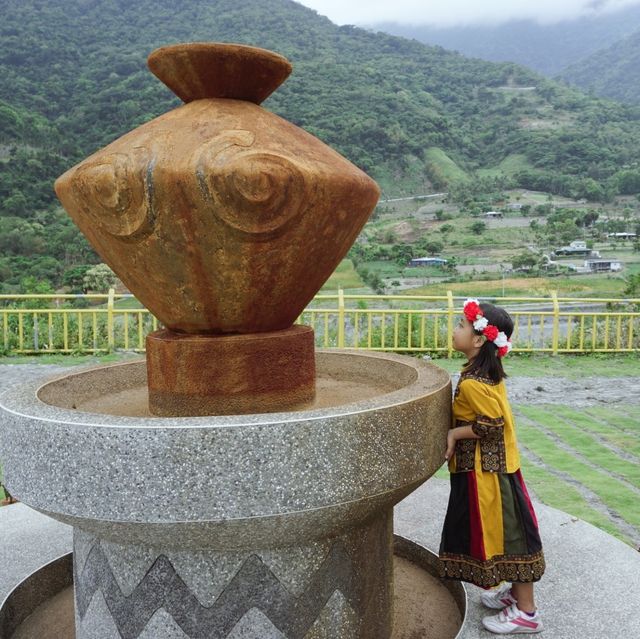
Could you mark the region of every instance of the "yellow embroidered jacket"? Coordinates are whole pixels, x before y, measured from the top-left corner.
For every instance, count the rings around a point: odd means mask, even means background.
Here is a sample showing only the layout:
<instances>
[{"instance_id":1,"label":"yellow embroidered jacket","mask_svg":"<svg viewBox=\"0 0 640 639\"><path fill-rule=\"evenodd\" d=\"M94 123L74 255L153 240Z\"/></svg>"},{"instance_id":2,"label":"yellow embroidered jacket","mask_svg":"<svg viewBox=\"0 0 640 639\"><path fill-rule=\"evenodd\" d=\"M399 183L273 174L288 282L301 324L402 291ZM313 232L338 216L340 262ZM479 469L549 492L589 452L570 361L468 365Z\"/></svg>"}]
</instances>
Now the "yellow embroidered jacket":
<instances>
[{"instance_id":1,"label":"yellow embroidered jacket","mask_svg":"<svg viewBox=\"0 0 640 639\"><path fill-rule=\"evenodd\" d=\"M454 393L451 428L471 426L473 431L481 439L457 439L455 451L448 463L449 471L453 473L473 470L493 472L514 472L520 468L520 460L515 431L515 423L506 392L504 379L497 383L476 373L467 373L463 370Z\"/></svg>"}]
</instances>

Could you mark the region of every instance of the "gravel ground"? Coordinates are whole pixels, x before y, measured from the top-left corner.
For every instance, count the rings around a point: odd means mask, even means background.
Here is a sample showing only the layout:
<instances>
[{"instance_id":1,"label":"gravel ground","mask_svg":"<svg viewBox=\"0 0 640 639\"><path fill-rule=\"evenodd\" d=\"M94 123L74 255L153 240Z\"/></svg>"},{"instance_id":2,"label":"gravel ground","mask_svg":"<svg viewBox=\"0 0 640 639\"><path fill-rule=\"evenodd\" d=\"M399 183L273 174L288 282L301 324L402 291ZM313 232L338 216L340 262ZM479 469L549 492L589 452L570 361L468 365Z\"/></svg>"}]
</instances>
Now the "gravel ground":
<instances>
[{"instance_id":1,"label":"gravel ground","mask_svg":"<svg viewBox=\"0 0 640 639\"><path fill-rule=\"evenodd\" d=\"M537 377L515 376L506 380L508 397L512 405L523 404L560 404L573 408L580 408L599 405L632 404L640 404L640 377L603 377L587 376L578 380L561 377ZM454 386L460 374L456 373L451 376Z\"/></svg>"},{"instance_id":2,"label":"gravel ground","mask_svg":"<svg viewBox=\"0 0 640 639\"><path fill-rule=\"evenodd\" d=\"M579 408L597 405L634 404L640 404L640 378L634 377L587 377L577 380L573 380L561 377L509 377L506 382L510 401L513 405L521 404L558 403L574 408Z\"/></svg>"}]
</instances>

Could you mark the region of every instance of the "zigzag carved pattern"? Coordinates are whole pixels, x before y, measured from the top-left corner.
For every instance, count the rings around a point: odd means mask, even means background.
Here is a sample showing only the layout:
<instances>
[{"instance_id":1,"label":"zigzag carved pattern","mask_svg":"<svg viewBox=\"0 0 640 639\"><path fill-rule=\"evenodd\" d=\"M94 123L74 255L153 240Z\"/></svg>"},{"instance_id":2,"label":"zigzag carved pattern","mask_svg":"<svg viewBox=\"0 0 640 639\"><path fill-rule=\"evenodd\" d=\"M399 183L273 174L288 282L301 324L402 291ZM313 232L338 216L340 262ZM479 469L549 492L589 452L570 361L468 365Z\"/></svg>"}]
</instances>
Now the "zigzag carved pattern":
<instances>
[{"instance_id":1,"label":"zigzag carved pattern","mask_svg":"<svg viewBox=\"0 0 640 639\"><path fill-rule=\"evenodd\" d=\"M254 607L262 611L277 628L289 639L303 639L335 590L339 590L355 610L359 609L353 595L353 571L350 558L343 545L338 541L332 547L303 594L297 598L291 594L257 555L250 555L220 595L210 607L202 606L165 555L158 556L146 575L129 596L124 595L117 582L103 550L98 543L93 546L86 560L81 576L76 575L76 602L79 618L83 619L95 594L100 591L123 639L137 639L155 612L162 607L170 615L190 639L225 639L245 613Z\"/></svg>"}]
</instances>

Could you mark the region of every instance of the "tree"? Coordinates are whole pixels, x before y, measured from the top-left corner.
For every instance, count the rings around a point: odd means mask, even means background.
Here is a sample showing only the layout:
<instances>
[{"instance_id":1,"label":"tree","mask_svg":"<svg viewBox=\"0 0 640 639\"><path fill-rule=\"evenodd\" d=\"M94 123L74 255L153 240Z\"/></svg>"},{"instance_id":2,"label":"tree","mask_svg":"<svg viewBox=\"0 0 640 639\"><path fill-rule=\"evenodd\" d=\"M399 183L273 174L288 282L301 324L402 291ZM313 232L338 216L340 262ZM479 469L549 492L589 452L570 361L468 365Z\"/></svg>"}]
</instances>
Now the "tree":
<instances>
[{"instance_id":1,"label":"tree","mask_svg":"<svg viewBox=\"0 0 640 639\"><path fill-rule=\"evenodd\" d=\"M115 275L108 265L104 264L99 264L92 267L87 270L83 279L85 291L91 291L99 293L105 293L116 283L117 279Z\"/></svg>"},{"instance_id":2,"label":"tree","mask_svg":"<svg viewBox=\"0 0 640 639\"><path fill-rule=\"evenodd\" d=\"M617 180L617 189L620 194L631 194L640 193L640 170L620 171L616 176Z\"/></svg>"},{"instance_id":3,"label":"tree","mask_svg":"<svg viewBox=\"0 0 640 639\"><path fill-rule=\"evenodd\" d=\"M538 261L538 257L534 254L530 252L525 252L512 258L512 266L514 269L523 268L530 269L537 265Z\"/></svg>"},{"instance_id":4,"label":"tree","mask_svg":"<svg viewBox=\"0 0 640 639\"><path fill-rule=\"evenodd\" d=\"M444 243L438 240L428 240L421 243L420 246L422 248L428 253L426 254L433 256L439 253L444 249Z\"/></svg>"},{"instance_id":5,"label":"tree","mask_svg":"<svg viewBox=\"0 0 640 639\"><path fill-rule=\"evenodd\" d=\"M400 243L393 246L391 250L391 254L396 263L400 266L405 266L414 256L414 246L404 243Z\"/></svg>"},{"instance_id":6,"label":"tree","mask_svg":"<svg viewBox=\"0 0 640 639\"><path fill-rule=\"evenodd\" d=\"M450 256L452 257L448 258L447 262L444 266L445 270L451 273L456 273L458 264L458 260L456 256Z\"/></svg>"},{"instance_id":7,"label":"tree","mask_svg":"<svg viewBox=\"0 0 640 639\"><path fill-rule=\"evenodd\" d=\"M28 212L28 200L22 192L18 192L5 199L2 205L2 214L6 216L25 217Z\"/></svg>"},{"instance_id":8,"label":"tree","mask_svg":"<svg viewBox=\"0 0 640 639\"><path fill-rule=\"evenodd\" d=\"M633 298L640 297L640 273L628 275L625 279L625 288L623 292L624 295ZM635 309L640 308L640 304L637 304Z\"/></svg>"},{"instance_id":9,"label":"tree","mask_svg":"<svg viewBox=\"0 0 640 639\"><path fill-rule=\"evenodd\" d=\"M62 281L64 285L69 287L72 292L82 292L85 286L84 279L87 271L91 269L91 265L78 265L64 271Z\"/></svg>"},{"instance_id":10,"label":"tree","mask_svg":"<svg viewBox=\"0 0 640 639\"><path fill-rule=\"evenodd\" d=\"M389 229L383 233L382 238L382 242L386 244L393 244L397 241L397 237L395 232L393 230Z\"/></svg>"},{"instance_id":11,"label":"tree","mask_svg":"<svg viewBox=\"0 0 640 639\"><path fill-rule=\"evenodd\" d=\"M486 229L486 223L482 221L476 221L471 224L470 229L474 234L482 234Z\"/></svg>"}]
</instances>

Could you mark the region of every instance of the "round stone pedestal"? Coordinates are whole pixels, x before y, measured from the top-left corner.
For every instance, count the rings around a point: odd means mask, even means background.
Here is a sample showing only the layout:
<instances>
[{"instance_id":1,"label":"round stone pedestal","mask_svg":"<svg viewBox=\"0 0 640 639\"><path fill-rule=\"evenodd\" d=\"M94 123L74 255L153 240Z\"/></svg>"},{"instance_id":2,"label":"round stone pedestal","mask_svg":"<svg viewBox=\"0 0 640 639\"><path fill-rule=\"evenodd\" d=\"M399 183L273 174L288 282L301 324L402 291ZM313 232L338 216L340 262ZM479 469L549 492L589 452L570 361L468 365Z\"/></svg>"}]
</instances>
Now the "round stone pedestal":
<instances>
[{"instance_id":1,"label":"round stone pedestal","mask_svg":"<svg viewBox=\"0 0 640 639\"><path fill-rule=\"evenodd\" d=\"M441 467L451 415L451 391L449 373L421 360L393 355L319 350L317 354L317 393L307 410L230 416L161 418L149 415L145 361L75 372L39 387L29 384L11 388L0 397L3 414L0 435L6 485L21 502L75 527L74 560L78 637L95 639L252 637L298 639L390 639L392 615L392 507Z\"/></svg>"}]
</instances>

